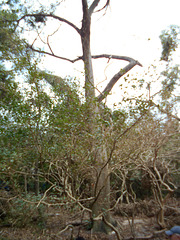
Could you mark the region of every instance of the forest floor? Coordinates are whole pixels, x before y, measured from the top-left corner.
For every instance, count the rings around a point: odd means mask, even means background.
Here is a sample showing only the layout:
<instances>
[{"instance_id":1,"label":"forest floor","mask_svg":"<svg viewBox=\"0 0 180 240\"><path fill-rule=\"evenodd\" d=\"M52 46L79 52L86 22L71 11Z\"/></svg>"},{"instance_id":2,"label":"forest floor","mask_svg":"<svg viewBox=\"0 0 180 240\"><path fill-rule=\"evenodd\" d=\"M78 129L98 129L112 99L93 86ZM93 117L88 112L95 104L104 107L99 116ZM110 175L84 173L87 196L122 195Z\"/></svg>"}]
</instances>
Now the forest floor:
<instances>
[{"instance_id":1,"label":"forest floor","mask_svg":"<svg viewBox=\"0 0 180 240\"><path fill-rule=\"evenodd\" d=\"M84 237L81 239L90 240L116 240L117 238L115 231L112 234L108 235L102 233L94 234L87 228L88 216L84 215L82 220L82 213L68 210L63 210L63 211L59 208L54 208L50 207L46 214L46 220L43 226L39 226L35 223L28 225L24 227L11 227L0 226L0 240L74 240L79 236ZM155 215L157 208L156 204L152 201L141 201L141 203L135 204L122 204L117 206L112 213L113 217L118 223L117 228L121 235L123 239L127 239L129 240L134 239L138 240L147 239L162 240L167 239L164 232L160 228L157 223ZM165 219L168 228L176 225L180 225L180 201L177 199L170 199L166 206ZM132 219L132 213L134 213L134 217Z\"/></svg>"}]
</instances>

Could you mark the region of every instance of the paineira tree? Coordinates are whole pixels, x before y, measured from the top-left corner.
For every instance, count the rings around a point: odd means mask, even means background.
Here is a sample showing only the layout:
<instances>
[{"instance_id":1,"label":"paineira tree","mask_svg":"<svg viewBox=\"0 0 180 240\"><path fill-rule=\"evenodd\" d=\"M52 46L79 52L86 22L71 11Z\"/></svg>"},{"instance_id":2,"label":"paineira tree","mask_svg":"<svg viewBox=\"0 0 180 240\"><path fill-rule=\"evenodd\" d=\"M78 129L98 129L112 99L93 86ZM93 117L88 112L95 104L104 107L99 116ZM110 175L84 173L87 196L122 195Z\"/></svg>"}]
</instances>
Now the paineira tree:
<instances>
[{"instance_id":1,"label":"paineira tree","mask_svg":"<svg viewBox=\"0 0 180 240\"><path fill-rule=\"evenodd\" d=\"M100 115L100 105L103 100L110 92L117 81L125 74L137 65L142 66L139 62L129 57L107 54L95 55L91 55L91 44L90 40L91 24L91 20L92 14L96 11L100 11L106 8L110 4L109 0L105 1L104 6L99 9L98 5L104 1L98 0L91 1L85 0L81 0L83 15L81 28L78 28L75 24L60 16L58 16L53 13L46 12L45 10L29 14L25 14L17 20L18 25L23 19L33 27L37 24L44 23L52 18L73 28L80 37L82 46L82 56L75 59L64 58L53 52L48 40L48 35L47 38L47 44L49 48L49 52L35 47L35 40L28 46L31 50L57 58L74 63L77 61L84 61L85 87L85 95L88 112L88 120L89 130L92 136L92 162L90 163L92 166L92 178L93 184L92 195L94 199L91 210L92 210L93 230L96 231L102 231L108 232L109 230L105 222L112 222L110 215L110 182L109 177L108 164L111 159L107 154L106 147L106 143L103 137L103 126L99 125L98 119ZM126 61L127 65L121 69L111 78L103 91L97 96L95 96L95 90L92 60L102 58L121 60ZM100 133L97 138L97 132Z\"/></svg>"}]
</instances>

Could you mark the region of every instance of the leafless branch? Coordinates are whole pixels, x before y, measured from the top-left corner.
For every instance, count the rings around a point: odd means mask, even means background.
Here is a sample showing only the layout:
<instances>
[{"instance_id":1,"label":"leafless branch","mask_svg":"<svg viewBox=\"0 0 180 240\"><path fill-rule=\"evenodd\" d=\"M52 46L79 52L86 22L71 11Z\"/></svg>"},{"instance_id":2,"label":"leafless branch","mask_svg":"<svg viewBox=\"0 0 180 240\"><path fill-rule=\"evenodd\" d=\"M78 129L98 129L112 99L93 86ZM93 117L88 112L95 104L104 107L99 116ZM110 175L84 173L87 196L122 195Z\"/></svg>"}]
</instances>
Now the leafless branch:
<instances>
[{"instance_id":1,"label":"leafless branch","mask_svg":"<svg viewBox=\"0 0 180 240\"><path fill-rule=\"evenodd\" d=\"M51 186L47 189L43 195L43 197L42 197L37 205L37 209L39 206L45 198L47 194L55 185L53 185Z\"/></svg>"},{"instance_id":2,"label":"leafless branch","mask_svg":"<svg viewBox=\"0 0 180 240\"><path fill-rule=\"evenodd\" d=\"M95 12L99 12L106 8L107 10L107 8L110 4L110 0L107 0L106 4L100 9Z\"/></svg>"},{"instance_id":3,"label":"leafless branch","mask_svg":"<svg viewBox=\"0 0 180 240\"><path fill-rule=\"evenodd\" d=\"M136 62L136 65L138 65L142 67L142 64L135 60L129 57L125 56L114 55L108 54L102 54L98 55L92 55L92 57L93 59L104 58L112 59L123 60L130 62L134 62L132 61Z\"/></svg>"},{"instance_id":4,"label":"leafless branch","mask_svg":"<svg viewBox=\"0 0 180 240\"><path fill-rule=\"evenodd\" d=\"M74 62L79 60L79 58L78 58L74 60L69 59L64 57L59 56L49 52L44 51L39 49L35 49L32 45L28 45L29 48L35 52L42 53L40 54L45 54L50 56L55 57L62 60L68 61L72 63L74 63Z\"/></svg>"},{"instance_id":5,"label":"leafless branch","mask_svg":"<svg viewBox=\"0 0 180 240\"><path fill-rule=\"evenodd\" d=\"M52 54L54 55L54 52L53 52L49 42L49 34L47 37L47 44Z\"/></svg>"},{"instance_id":6,"label":"leafless branch","mask_svg":"<svg viewBox=\"0 0 180 240\"><path fill-rule=\"evenodd\" d=\"M107 96L112 89L115 84L118 80L135 66L137 65L142 67L142 65L137 61L129 57L123 56L114 55L106 54L103 54L99 55L93 55L92 57L93 59L104 58L120 60L128 61L129 63L129 64L116 73L109 82L103 91L104 92L101 92L97 98L97 101L100 102ZM80 60L84 60L82 56L77 58L73 60L68 58L66 58L59 56L55 55L51 50L51 53L37 49L33 48L32 44L31 46L29 46L32 50L36 52L41 53L55 57L61 59L61 60L65 60L70 62L73 63Z\"/></svg>"},{"instance_id":7,"label":"leafless branch","mask_svg":"<svg viewBox=\"0 0 180 240\"><path fill-rule=\"evenodd\" d=\"M38 32L37 31L37 36L36 37L31 45L33 46L36 41L37 41L38 37L39 37L41 41L45 44L46 44L41 38L40 34L42 31L40 33Z\"/></svg>"},{"instance_id":8,"label":"leafless branch","mask_svg":"<svg viewBox=\"0 0 180 240\"><path fill-rule=\"evenodd\" d=\"M67 24L73 28L80 34L81 34L81 30L75 25L71 22L65 19L58 16L52 14L39 13L35 14L27 14L23 16L19 19L17 21L18 24L19 22L27 17L36 17L40 16L46 18L44 17L48 17L56 19Z\"/></svg>"},{"instance_id":9,"label":"leafless branch","mask_svg":"<svg viewBox=\"0 0 180 240\"><path fill-rule=\"evenodd\" d=\"M92 14L94 10L97 6L99 4L100 0L94 0L89 9L89 14L91 15Z\"/></svg>"},{"instance_id":10,"label":"leafless branch","mask_svg":"<svg viewBox=\"0 0 180 240\"><path fill-rule=\"evenodd\" d=\"M106 54L102 54L100 55L92 55L93 60L94 59L103 58L114 59L127 61L134 64L134 66L137 65L142 67L142 65L137 61L129 57L123 56L114 55ZM40 53L42 53L48 55L64 60L68 61L72 63L75 63L76 61L83 60L83 58L84 57L80 56L74 59L70 59L59 56L45 51L41 51L43 50L33 48L32 45L27 46L29 47L34 51ZM120 71L123 72L123 69ZM125 74L124 72L123 76Z\"/></svg>"},{"instance_id":11,"label":"leafless branch","mask_svg":"<svg viewBox=\"0 0 180 240\"><path fill-rule=\"evenodd\" d=\"M67 195L71 198L69 199L71 199L79 205L83 210L88 212L92 212L92 211L81 204L79 200L78 202L78 199L74 198L70 192L66 190Z\"/></svg>"},{"instance_id":12,"label":"leafless branch","mask_svg":"<svg viewBox=\"0 0 180 240\"><path fill-rule=\"evenodd\" d=\"M107 220L103 215L102 219L106 225L108 225L116 234L118 240L121 240L122 238L120 235L120 234L117 228L114 227L111 223L107 221Z\"/></svg>"},{"instance_id":13,"label":"leafless branch","mask_svg":"<svg viewBox=\"0 0 180 240\"><path fill-rule=\"evenodd\" d=\"M97 98L98 102L101 102L109 93L112 89L116 82L124 75L129 71L136 65L141 65L136 61L134 60L132 61L126 66L117 73L114 75L105 88L102 93L103 94L100 94Z\"/></svg>"},{"instance_id":14,"label":"leafless branch","mask_svg":"<svg viewBox=\"0 0 180 240\"><path fill-rule=\"evenodd\" d=\"M53 52L49 42L49 37L53 36L59 29L61 27L59 26L53 33L48 35L47 38L47 44L52 54L54 55L54 52Z\"/></svg>"},{"instance_id":15,"label":"leafless branch","mask_svg":"<svg viewBox=\"0 0 180 240\"><path fill-rule=\"evenodd\" d=\"M57 233L59 235L66 231L70 228L73 229L73 225L67 225L66 227Z\"/></svg>"}]
</instances>

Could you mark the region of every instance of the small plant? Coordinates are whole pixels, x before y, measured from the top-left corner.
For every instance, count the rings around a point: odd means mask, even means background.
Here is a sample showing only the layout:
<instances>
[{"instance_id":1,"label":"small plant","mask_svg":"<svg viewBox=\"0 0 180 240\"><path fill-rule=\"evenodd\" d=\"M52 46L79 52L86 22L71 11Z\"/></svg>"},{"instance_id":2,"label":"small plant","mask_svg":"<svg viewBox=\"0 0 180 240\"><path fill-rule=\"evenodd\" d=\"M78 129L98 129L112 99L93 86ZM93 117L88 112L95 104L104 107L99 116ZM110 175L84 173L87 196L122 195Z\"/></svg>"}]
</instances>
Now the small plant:
<instances>
[{"instance_id":1,"label":"small plant","mask_svg":"<svg viewBox=\"0 0 180 240\"><path fill-rule=\"evenodd\" d=\"M27 225L31 224L35 224L41 228L45 227L46 220L45 207L42 203L38 205L40 198L41 197L32 195L27 195L26 199L20 198L15 198L10 201L9 202L8 210L6 213L5 220L4 218L3 224L7 224L18 227L24 227Z\"/></svg>"}]
</instances>

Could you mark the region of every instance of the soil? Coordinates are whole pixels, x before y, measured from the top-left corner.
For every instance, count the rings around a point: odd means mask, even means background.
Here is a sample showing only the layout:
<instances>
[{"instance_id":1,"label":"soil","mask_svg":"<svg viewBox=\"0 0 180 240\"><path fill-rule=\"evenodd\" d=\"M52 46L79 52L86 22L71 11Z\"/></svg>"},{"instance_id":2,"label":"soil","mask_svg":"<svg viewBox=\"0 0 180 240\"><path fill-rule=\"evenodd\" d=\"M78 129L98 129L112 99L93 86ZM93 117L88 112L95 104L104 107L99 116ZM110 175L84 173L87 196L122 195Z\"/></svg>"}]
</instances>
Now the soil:
<instances>
[{"instance_id":1,"label":"soil","mask_svg":"<svg viewBox=\"0 0 180 240\"><path fill-rule=\"evenodd\" d=\"M118 239L115 232L108 235L102 233L94 234L88 228L89 224L88 215L84 214L82 220L82 213L69 210L62 210L58 208L49 207L47 211L47 216L45 224L42 226L38 226L34 219L34 223L30 225L24 227L0 226L0 240L72 240L76 239L81 240L114 240ZM133 204L122 204L117 206L112 213L113 217L118 223L116 228L121 235L122 239L127 239L129 240L134 239L138 240L147 239L151 239L160 240L167 239L163 229L157 224L156 217L157 208L156 204L152 201L141 201L141 203ZM169 228L175 225L180 225L180 202L176 199L171 199L166 206L165 213L165 217L166 227ZM134 214L134 217L131 216Z\"/></svg>"}]
</instances>

